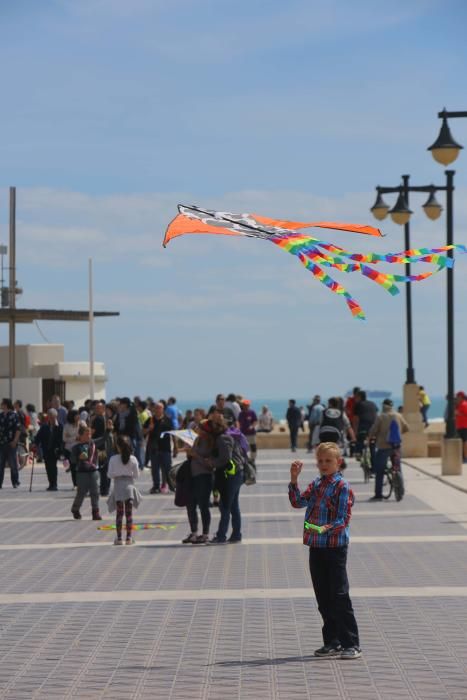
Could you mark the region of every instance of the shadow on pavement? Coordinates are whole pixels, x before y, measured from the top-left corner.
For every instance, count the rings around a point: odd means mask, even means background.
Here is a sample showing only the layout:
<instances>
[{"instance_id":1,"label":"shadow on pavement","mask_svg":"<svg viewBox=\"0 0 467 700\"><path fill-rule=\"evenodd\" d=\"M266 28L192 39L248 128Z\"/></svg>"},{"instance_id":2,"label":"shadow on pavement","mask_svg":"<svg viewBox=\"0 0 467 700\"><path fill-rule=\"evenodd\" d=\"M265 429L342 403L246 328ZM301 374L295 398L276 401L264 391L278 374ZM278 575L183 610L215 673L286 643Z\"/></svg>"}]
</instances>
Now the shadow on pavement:
<instances>
[{"instance_id":1,"label":"shadow on pavement","mask_svg":"<svg viewBox=\"0 0 467 700\"><path fill-rule=\"evenodd\" d=\"M249 667L270 666L274 666L297 662L314 661L323 661L320 658L313 655L308 655L302 656L296 655L298 656L282 657L247 660L223 661L208 665L210 666L222 666L229 667L244 666Z\"/></svg>"}]
</instances>

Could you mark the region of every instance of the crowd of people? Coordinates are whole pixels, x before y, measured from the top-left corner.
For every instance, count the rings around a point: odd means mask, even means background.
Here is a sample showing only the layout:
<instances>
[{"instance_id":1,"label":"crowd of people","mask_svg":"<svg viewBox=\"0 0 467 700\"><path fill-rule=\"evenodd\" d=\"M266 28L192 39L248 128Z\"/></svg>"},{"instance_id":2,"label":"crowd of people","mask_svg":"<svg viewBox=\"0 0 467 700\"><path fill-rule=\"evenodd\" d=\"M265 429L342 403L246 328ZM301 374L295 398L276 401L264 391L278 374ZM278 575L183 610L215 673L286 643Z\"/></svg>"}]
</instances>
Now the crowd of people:
<instances>
[{"instance_id":1,"label":"crowd of people","mask_svg":"<svg viewBox=\"0 0 467 700\"><path fill-rule=\"evenodd\" d=\"M257 416L247 398L233 394L218 394L210 408L195 408L181 413L174 396L161 400L121 397L107 402L103 400L86 401L80 406L53 395L45 412L39 414L31 403L24 407L21 401L2 400L0 416L0 489L3 483L5 467L10 467L12 488L18 488L22 455L33 452L36 460L45 464L49 491L57 491L59 464L61 459L76 492L72 508L73 517L79 520L85 495L90 494L93 519L100 520L99 497L109 497L111 480L123 487L116 490L127 498L116 498L117 525L120 534L124 512L128 523L132 518L132 505L137 506L140 495L135 486L138 470L150 469L152 483L149 491L150 495L171 493L175 489L174 461L177 456L188 465L189 484L183 486L190 496L185 500L190 531L184 543L226 542L230 518L232 522L231 542L241 541L240 489L248 473L251 483L255 480L250 471L256 468L257 434L272 432L276 420L266 405ZM370 443L375 482L375 501L381 498L382 475L390 453L394 451L394 444L388 442L388 430L394 420L397 424L399 440L408 427L400 410L396 411L390 400L384 400L381 413L362 388L356 387L347 398L331 397L325 404L316 394L305 410L291 398L285 417L289 430L291 451L297 451L299 430L307 431L307 451L312 452L320 442L333 442L341 446L344 454L360 455L366 442ZM456 396L456 425L464 446L464 461L467 461L467 396L461 391ZM221 517L217 533L210 535L211 516L210 507L219 505ZM425 421L430 401L422 386L420 390L420 405ZM186 444L173 431L189 431L196 436L194 444Z\"/></svg>"},{"instance_id":2,"label":"crowd of people","mask_svg":"<svg viewBox=\"0 0 467 700\"><path fill-rule=\"evenodd\" d=\"M102 400L89 400L77 408L72 401L62 403L59 396L53 396L46 411L40 415L30 403L24 411L20 400L14 404L8 399L2 399L0 418L0 489L3 483L5 467L10 467L12 487L20 487L18 452L20 445L38 461L44 463L48 482L47 491L57 491L59 463L61 459L76 492L71 511L74 519L81 519L81 506L89 493L93 520L102 520L98 499L110 496L108 503L111 512L116 511L117 544L122 544L122 516L126 516L127 544L132 544L131 528L133 507L137 507L141 496L136 486L139 472L145 468L150 469L152 480L150 495L174 492L176 484L172 461L179 455L189 464L189 496L185 504L190 531L184 543L226 543L230 520L233 526L229 542L240 542L242 537L239 492L248 475L252 484L256 478L250 476L256 467L256 431L270 432L274 426L271 413L264 406L259 418L252 409L250 401L240 396L218 394L210 409L198 408L181 413L174 397L159 400L122 397L106 402ZM210 538L210 509L214 504L220 509L220 522L216 533ZM182 441L184 429L197 437L193 444ZM202 531L198 532L198 511L201 517ZM110 494L111 480L114 485Z\"/></svg>"}]
</instances>

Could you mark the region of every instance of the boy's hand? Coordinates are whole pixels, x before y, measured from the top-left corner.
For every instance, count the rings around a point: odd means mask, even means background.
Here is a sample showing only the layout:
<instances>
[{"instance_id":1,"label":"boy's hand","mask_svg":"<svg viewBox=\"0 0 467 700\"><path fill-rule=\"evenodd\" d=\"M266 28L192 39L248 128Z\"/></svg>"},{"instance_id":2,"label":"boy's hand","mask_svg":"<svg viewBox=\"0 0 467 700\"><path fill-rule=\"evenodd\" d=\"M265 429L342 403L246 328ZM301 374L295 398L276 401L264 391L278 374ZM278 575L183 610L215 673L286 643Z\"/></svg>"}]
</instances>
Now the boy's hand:
<instances>
[{"instance_id":1,"label":"boy's hand","mask_svg":"<svg viewBox=\"0 0 467 700\"><path fill-rule=\"evenodd\" d=\"M290 471L291 479L291 483L296 484L297 482L298 477L302 470L303 466L303 462L296 460L291 464Z\"/></svg>"}]
</instances>

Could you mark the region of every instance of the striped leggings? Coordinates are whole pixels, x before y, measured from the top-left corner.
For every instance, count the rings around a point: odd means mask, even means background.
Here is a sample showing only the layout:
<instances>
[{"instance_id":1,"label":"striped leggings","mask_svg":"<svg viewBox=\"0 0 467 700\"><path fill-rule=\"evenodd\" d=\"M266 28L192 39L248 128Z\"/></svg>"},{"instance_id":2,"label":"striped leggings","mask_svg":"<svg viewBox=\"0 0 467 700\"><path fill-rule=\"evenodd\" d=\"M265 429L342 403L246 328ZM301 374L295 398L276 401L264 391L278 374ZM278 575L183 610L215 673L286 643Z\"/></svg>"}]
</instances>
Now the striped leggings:
<instances>
[{"instance_id":1,"label":"striped leggings","mask_svg":"<svg viewBox=\"0 0 467 700\"><path fill-rule=\"evenodd\" d=\"M121 539L122 533L123 518L124 512L126 519L126 527L127 539L132 538L132 531L133 521L132 517L133 501L132 499L128 499L125 501L116 501L116 531L118 539Z\"/></svg>"}]
</instances>

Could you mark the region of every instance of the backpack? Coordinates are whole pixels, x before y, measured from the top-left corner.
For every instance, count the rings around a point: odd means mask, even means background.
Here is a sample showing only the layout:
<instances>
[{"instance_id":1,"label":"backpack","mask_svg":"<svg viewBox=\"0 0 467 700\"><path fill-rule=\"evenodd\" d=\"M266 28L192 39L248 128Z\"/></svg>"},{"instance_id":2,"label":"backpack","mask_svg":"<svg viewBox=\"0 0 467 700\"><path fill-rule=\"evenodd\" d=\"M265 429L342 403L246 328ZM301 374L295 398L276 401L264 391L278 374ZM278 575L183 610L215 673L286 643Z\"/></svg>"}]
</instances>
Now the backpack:
<instances>
[{"instance_id":1,"label":"backpack","mask_svg":"<svg viewBox=\"0 0 467 700\"><path fill-rule=\"evenodd\" d=\"M325 433L337 434L340 439L345 426L342 411L336 408L328 408L323 411L320 427L320 436Z\"/></svg>"},{"instance_id":2,"label":"backpack","mask_svg":"<svg viewBox=\"0 0 467 700\"><path fill-rule=\"evenodd\" d=\"M400 431L399 424L396 418L392 418L388 431L386 439L386 442L394 446L401 444L401 435Z\"/></svg>"},{"instance_id":3,"label":"backpack","mask_svg":"<svg viewBox=\"0 0 467 700\"><path fill-rule=\"evenodd\" d=\"M239 441L236 437L232 435L233 442L232 457L228 466L225 473L227 477L232 476L236 474L240 471L244 470L245 466L247 462L248 458L243 449Z\"/></svg>"}]
</instances>

